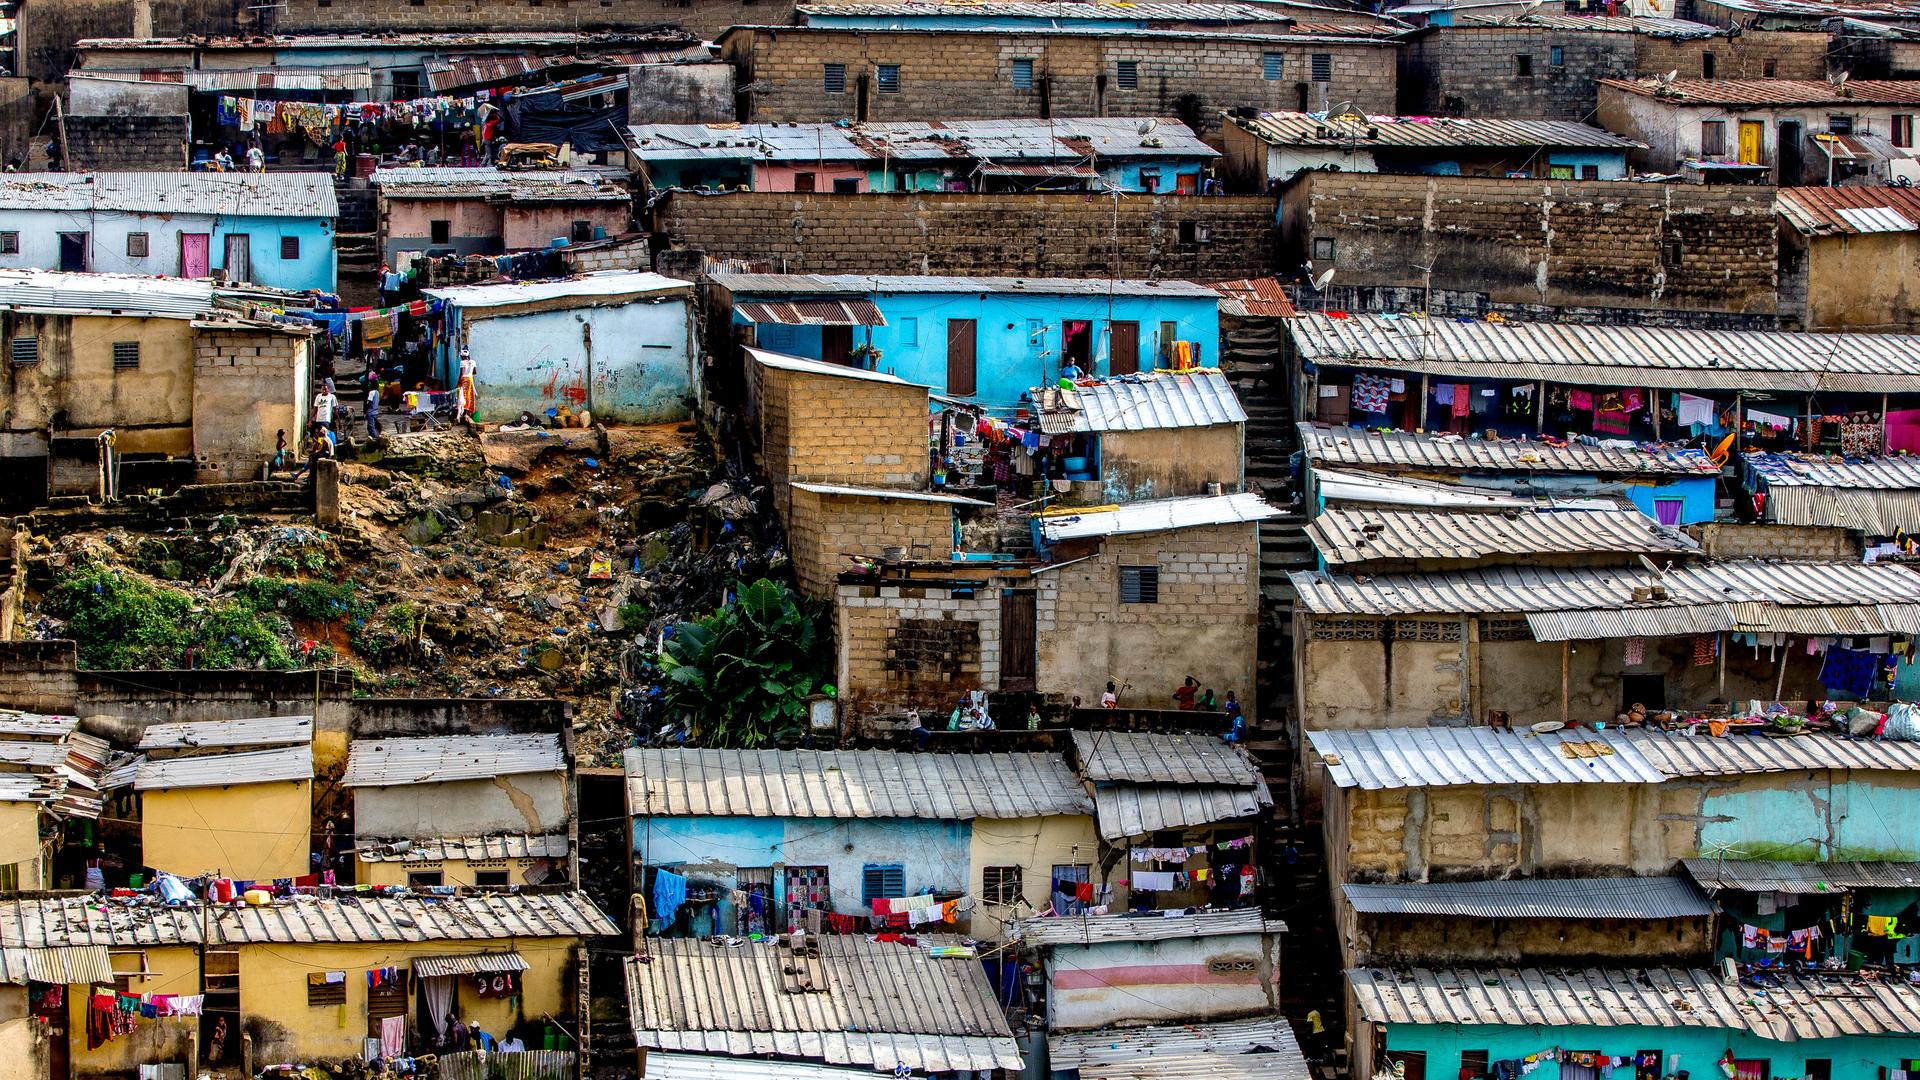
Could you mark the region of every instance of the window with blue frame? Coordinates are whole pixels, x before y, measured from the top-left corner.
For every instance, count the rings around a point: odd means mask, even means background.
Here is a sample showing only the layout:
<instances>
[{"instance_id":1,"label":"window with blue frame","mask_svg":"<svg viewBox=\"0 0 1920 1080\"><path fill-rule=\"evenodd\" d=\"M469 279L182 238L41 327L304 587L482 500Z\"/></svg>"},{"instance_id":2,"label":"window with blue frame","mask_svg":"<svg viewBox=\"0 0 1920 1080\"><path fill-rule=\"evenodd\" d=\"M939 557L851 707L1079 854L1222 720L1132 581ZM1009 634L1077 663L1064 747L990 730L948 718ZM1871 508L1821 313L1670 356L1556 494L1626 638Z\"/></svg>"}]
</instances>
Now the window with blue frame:
<instances>
[{"instance_id":1,"label":"window with blue frame","mask_svg":"<svg viewBox=\"0 0 1920 1080\"><path fill-rule=\"evenodd\" d=\"M904 868L902 864L865 864L862 870L862 906L870 905L874 899L901 897L905 895Z\"/></svg>"},{"instance_id":2,"label":"window with blue frame","mask_svg":"<svg viewBox=\"0 0 1920 1080\"><path fill-rule=\"evenodd\" d=\"M882 64L877 66L876 81L878 92L885 94L898 94L901 90L901 66L896 64Z\"/></svg>"},{"instance_id":3,"label":"window with blue frame","mask_svg":"<svg viewBox=\"0 0 1920 1080\"><path fill-rule=\"evenodd\" d=\"M907 346L919 346L919 321L917 317L903 317L898 320L897 331L900 343Z\"/></svg>"},{"instance_id":4,"label":"window with blue frame","mask_svg":"<svg viewBox=\"0 0 1920 1080\"><path fill-rule=\"evenodd\" d=\"M1013 87L1017 89L1029 89L1033 86L1034 60L1025 58L1012 60L1011 77Z\"/></svg>"},{"instance_id":5,"label":"window with blue frame","mask_svg":"<svg viewBox=\"0 0 1920 1080\"><path fill-rule=\"evenodd\" d=\"M1274 52L1263 53L1263 78L1267 81L1279 81L1283 78L1284 59L1283 54Z\"/></svg>"}]
</instances>

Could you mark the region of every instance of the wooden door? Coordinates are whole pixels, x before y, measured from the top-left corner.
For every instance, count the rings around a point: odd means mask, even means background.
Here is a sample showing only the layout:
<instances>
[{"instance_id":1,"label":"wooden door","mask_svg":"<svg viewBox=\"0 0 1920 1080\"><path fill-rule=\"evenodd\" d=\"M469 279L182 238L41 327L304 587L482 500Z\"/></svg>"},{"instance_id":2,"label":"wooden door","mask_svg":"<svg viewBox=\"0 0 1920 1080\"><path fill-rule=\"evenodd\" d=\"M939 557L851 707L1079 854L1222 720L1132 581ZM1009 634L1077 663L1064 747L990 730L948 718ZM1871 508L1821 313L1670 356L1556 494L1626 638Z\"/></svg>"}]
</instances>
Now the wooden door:
<instances>
[{"instance_id":1,"label":"wooden door","mask_svg":"<svg viewBox=\"0 0 1920 1080\"><path fill-rule=\"evenodd\" d=\"M1001 607L1001 673L1000 685L1003 690L1028 690L1033 687L1036 673L1037 602L1035 589L1013 589L1003 591Z\"/></svg>"},{"instance_id":2,"label":"wooden door","mask_svg":"<svg viewBox=\"0 0 1920 1080\"><path fill-rule=\"evenodd\" d=\"M851 364L853 348L852 327L841 325L822 326L822 359L828 363L843 364Z\"/></svg>"},{"instance_id":3,"label":"wooden door","mask_svg":"<svg viewBox=\"0 0 1920 1080\"><path fill-rule=\"evenodd\" d=\"M252 279L250 261L250 234L228 234L225 240L225 270L229 281L237 283L250 282Z\"/></svg>"},{"instance_id":4,"label":"wooden door","mask_svg":"<svg viewBox=\"0 0 1920 1080\"><path fill-rule=\"evenodd\" d=\"M366 1038L380 1039L382 1022L389 1017L406 1017L410 1010L409 983L409 971L398 970L394 981L384 983L381 987L368 987L367 1005Z\"/></svg>"},{"instance_id":5,"label":"wooden door","mask_svg":"<svg viewBox=\"0 0 1920 1080\"><path fill-rule=\"evenodd\" d=\"M1739 129L1739 161L1748 164L1762 164L1762 153L1764 124L1760 122L1742 120Z\"/></svg>"},{"instance_id":6,"label":"wooden door","mask_svg":"<svg viewBox=\"0 0 1920 1080\"><path fill-rule=\"evenodd\" d=\"M183 233L179 236L180 248L180 265L179 276L188 279L206 278L210 272L210 238L209 234Z\"/></svg>"},{"instance_id":7,"label":"wooden door","mask_svg":"<svg viewBox=\"0 0 1920 1080\"><path fill-rule=\"evenodd\" d=\"M1115 321L1110 324L1110 346L1109 373L1114 376L1139 372L1140 327L1137 321Z\"/></svg>"},{"instance_id":8,"label":"wooden door","mask_svg":"<svg viewBox=\"0 0 1920 1080\"><path fill-rule=\"evenodd\" d=\"M955 396L971 396L977 393L977 325L975 319L948 319L947 324L947 372L945 392Z\"/></svg>"}]
</instances>

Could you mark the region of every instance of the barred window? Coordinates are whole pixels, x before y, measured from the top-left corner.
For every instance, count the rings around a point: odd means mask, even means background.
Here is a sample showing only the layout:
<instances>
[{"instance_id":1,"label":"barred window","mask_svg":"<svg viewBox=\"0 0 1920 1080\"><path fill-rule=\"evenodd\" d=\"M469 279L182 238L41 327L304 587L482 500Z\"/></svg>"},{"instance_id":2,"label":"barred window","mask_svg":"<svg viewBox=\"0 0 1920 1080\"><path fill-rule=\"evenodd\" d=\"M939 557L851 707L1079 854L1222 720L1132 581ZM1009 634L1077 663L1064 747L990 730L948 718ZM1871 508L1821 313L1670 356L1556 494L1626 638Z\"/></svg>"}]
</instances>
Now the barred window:
<instances>
[{"instance_id":1,"label":"barred window","mask_svg":"<svg viewBox=\"0 0 1920 1080\"><path fill-rule=\"evenodd\" d=\"M883 64L877 66L876 84L878 92L886 94L898 94L901 90L901 69L899 65Z\"/></svg>"},{"instance_id":2,"label":"barred window","mask_svg":"<svg viewBox=\"0 0 1920 1080\"><path fill-rule=\"evenodd\" d=\"M9 340L9 354L11 362L16 365L29 365L38 363L40 356L37 337L16 337Z\"/></svg>"},{"instance_id":3,"label":"barred window","mask_svg":"<svg viewBox=\"0 0 1920 1080\"><path fill-rule=\"evenodd\" d=\"M829 63L824 65L823 76L823 89L825 93L836 94L844 93L846 86L846 65L839 63Z\"/></svg>"},{"instance_id":4,"label":"barred window","mask_svg":"<svg viewBox=\"0 0 1920 1080\"><path fill-rule=\"evenodd\" d=\"M137 369L140 364L140 343L136 341L123 341L112 343L112 365L115 370Z\"/></svg>"},{"instance_id":5,"label":"barred window","mask_svg":"<svg viewBox=\"0 0 1920 1080\"><path fill-rule=\"evenodd\" d=\"M1330 82L1332 77L1332 55L1322 53L1311 55L1311 68L1312 80L1318 82Z\"/></svg>"},{"instance_id":6,"label":"barred window","mask_svg":"<svg viewBox=\"0 0 1920 1080\"><path fill-rule=\"evenodd\" d=\"M1158 566L1121 566L1119 572L1120 602L1124 604L1150 604L1158 602Z\"/></svg>"},{"instance_id":7,"label":"barred window","mask_svg":"<svg viewBox=\"0 0 1920 1080\"><path fill-rule=\"evenodd\" d=\"M983 897L987 902L1011 905L1023 900L1022 871L1021 866L988 866L983 869Z\"/></svg>"},{"instance_id":8,"label":"barred window","mask_svg":"<svg viewBox=\"0 0 1920 1080\"><path fill-rule=\"evenodd\" d=\"M1137 61L1128 60L1117 62L1117 68L1116 81L1118 89L1130 91L1138 89L1138 81Z\"/></svg>"},{"instance_id":9,"label":"barred window","mask_svg":"<svg viewBox=\"0 0 1920 1080\"><path fill-rule=\"evenodd\" d=\"M307 973L307 1004L312 1007L343 1005L346 999L345 971L318 971Z\"/></svg>"}]
</instances>

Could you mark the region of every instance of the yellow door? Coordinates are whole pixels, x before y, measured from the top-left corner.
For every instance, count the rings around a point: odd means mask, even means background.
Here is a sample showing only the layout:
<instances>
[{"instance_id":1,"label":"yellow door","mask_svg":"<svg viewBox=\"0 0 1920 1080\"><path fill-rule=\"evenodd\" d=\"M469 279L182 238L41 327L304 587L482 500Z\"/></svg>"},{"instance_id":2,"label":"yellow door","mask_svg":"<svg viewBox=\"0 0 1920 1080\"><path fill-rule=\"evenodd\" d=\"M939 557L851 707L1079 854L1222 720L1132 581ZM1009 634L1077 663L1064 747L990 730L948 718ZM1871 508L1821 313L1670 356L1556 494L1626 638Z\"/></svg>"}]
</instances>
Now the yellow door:
<instances>
[{"instance_id":1,"label":"yellow door","mask_svg":"<svg viewBox=\"0 0 1920 1080\"><path fill-rule=\"evenodd\" d=\"M1748 164L1762 164L1763 123L1755 121L1741 121L1739 128L1739 161Z\"/></svg>"}]
</instances>

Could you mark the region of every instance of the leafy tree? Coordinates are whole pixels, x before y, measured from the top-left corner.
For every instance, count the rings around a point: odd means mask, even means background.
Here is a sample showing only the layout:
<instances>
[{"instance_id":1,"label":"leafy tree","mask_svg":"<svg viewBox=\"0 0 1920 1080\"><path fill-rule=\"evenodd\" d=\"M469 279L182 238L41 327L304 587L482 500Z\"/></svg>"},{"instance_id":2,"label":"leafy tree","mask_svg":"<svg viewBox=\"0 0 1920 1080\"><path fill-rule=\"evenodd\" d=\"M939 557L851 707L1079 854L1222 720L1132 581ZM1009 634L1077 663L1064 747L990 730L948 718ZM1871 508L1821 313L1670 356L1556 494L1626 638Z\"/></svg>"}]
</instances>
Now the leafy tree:
<instances>
[{"instance_id":1,"label":"leafy tree","mask_svg":"<svg viewBox=\"0 0 1920 1080\"><path fill-rule=\"evenodd\" d=\"M668 718L689 723L689 741L700 746L753 748L792 742L806 730L808 697L817 693L831 693L826 635L820 631L821 613L782 584L763 578L740 590L735 600L706 617L677 624L658 659L664 676L661 700Z\"/></svg>"}]
</instances>

